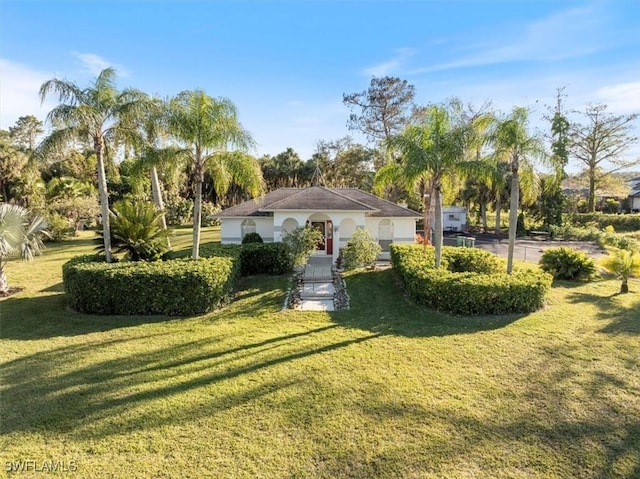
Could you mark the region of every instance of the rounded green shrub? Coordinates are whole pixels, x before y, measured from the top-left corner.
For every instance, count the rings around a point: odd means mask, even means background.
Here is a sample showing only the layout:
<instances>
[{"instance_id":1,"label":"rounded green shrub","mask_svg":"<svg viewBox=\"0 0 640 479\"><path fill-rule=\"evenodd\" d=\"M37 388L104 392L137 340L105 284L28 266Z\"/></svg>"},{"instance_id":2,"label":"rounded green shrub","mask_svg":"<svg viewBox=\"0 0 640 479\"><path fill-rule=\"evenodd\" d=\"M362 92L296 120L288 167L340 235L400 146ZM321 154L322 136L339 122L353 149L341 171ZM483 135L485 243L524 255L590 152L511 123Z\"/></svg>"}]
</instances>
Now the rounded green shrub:
<instances>
[{"instance_id":1,"label":"rounded green shrub","mask_svg":"<svg viewBox=\"0 0 640 479\"><path fill-rule=\"evenodd\" d=\"M69 304L74 309L80 312L96 314L116 315L190 315L206 313L214 309L225 301L235 286L239 273L239 257L225 257L203 258L198 260L180 259L162 262L133 262L105 263L103 257L93 255L74 258L63 265L63 280Z\"/></svg>"},{"instance_id":2,"label":"rounded green shrub","mask_svg":"<svg viewBox=\"0 0 640 479\"><path fill-rule=\"evenodd\" d=\"M434 248L410 245L391 245L391 256L394 267L399 274L409 295L417 302L438 310L457 314L472 315L483 315L532 312L542 307L553 278L548 274L539 270L525 271L515 271L511 275L504 273L504 261L489 252L478 249L443 247L443 260L441 268L434 268Z\"/></svg>"},{"instance_id":3,"label":"rounded green shrub","mask_svg":"<svg viewBox=\"0 0 640 479\"><path fill-rule=\"evenodd\" d=\"M556 279L560 279L574 281L588 281L594 278L596 274L596 267L594 261L589 256L582 252L566 247L559 247L557 248L550 248L544 251L539 262L541 269L550 274Z\"/></svg>"},{"instance_id":4,"label":"rounded green shrub","mask_svg":"<svg viewBox=\"0 0 640 479\"><path fill-rule=\"evenodd\" d=\"M370 265L375 262L377 255L382 251L380 246L366 229L359 228L354 233L349 241L347 246L342 249L343 266L345 270L350 270Z\"/></svg>"},{"instance_id":5,"label":"rounded green shrub","mask_svg":"<svg viewBox=\"0 0 640 479\"><path fill-rule=\"evenodd\" d=\"M250 232L252 233L247 233L242 239L242 244L257 243L263 243L263 240L261 236L256 232Z\"/></svg>"},{"instance_id":6,"label":"rounded green shrub","mask_svg":"<svg viewBox=\"0 0 640 479\"><path fill-rule=\"evenodd\" d=\"M242 276L256 275L260 274L279 275L291 272L293 266L290 253L288 247L283 243L277 242L275 243L249 243L242 245L240 254L241 264L241 272Z\"/></svg>"}]
</instances>

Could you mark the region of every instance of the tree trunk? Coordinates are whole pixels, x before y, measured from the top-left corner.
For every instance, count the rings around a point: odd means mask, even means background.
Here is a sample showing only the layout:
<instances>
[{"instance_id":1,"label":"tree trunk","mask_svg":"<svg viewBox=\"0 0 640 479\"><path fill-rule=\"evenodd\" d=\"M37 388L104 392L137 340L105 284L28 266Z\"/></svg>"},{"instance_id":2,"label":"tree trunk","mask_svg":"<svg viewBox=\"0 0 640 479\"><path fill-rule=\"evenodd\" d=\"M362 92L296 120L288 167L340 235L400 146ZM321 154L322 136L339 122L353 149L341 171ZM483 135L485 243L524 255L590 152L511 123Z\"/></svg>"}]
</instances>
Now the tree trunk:
<instances>
[{"instance_id":1,"label":"tree trunk","mask_svg":"<svg viewBox=\"0 0 640 479\"><path fill-rule=\"evenodd\" d=\"M487 206L485 201L480 202L480 210L483 232L486 233L488 229L487 218Z\"/></svg>"},{"instance_id":2,"label":"tree trunk","mask_svg":"<svg viewBox=\"0 0 640 479\"><path fill-rule=\"evenodd\" d=\"M501 200L501 194L499 194L496 199L496 219L495 234L498 235L501 233L501 207L502 209Z\"/></svg>"},{"instance_id":3,"label":"tree trunk","mask_svg":"<svg viewBox=\"0 0 640 479\"><path fill-rule=\"evenodd\" d=\"M513 159L512 176L511 192L510 203L509 217L508 244L507 273L511 274L513 267L513 260L517 228L518 211L519 201L519 162L517 158Z\"/></svg>"},{"instance_id":4,"label":"tree trunk","mask_svg":"<svg viewBox=\"0 0 640 479\"><path fill-rule=\"evenodd\" d=\"M435 252L435 267L438 268L440 267L442 253L443 235L442 208L442 200L440 186L436 185L434 188L435 214L434 240Z\"/></svg>"},{"instance_id":5,"label":"tree trunk","mask_svg":"<svg viewBox=\"0 0 640 479\"><path fill-rule=\"evenodd\" d=\"M622 294L626 294L629 293L628 280L625 278L623 278L621 285L620 293Z\"/></svg>"},{"instance_id":6,"label":"tree trunk","mask_svg":"<svg viewBox=\"0 0 640 479\"><path fill-rule=\"evenodd\" d=\"M152 190L152 194L154 202L157 208L162 211L162 215L160 219L162 228L166 231L167 227L166 218L164 210L164 205L160 183L155 165L152 165L150 169L151 184ZM171 244L169 238L166 238L168 248L171 249Z\"/></svg>"},{"instance_id":7,"label":"tree trunk","mask_svg":"<svg viewBox=\"0 0 640 479\"><path fill-rule=\"evenodd\" d=\"M590 212L595 212L595 185L596 181L595 174L596 174L595 170L595 166L590 166L589 171L589 187L588 210Z\"/></svg>"},{"instance_id":8,"label":"tree trunk","mask_svg":"<svg viewBox=\"0 0 640 479\"><path fill-rule=\"evenodd\" d=\"M103 228L103 238L106 261L108 263L112 262L111 247L110 222L110 213L108 199L108 192L106 179L104 159L103 155L104 149L104 140L101 136L95 139L94 145L97 159L98 177L98 186L102 220Z\"/></svg>"},{"instance_id":9,"label":"tree trunk","mask_svg":"<svg viewBox=\"0 0 640 479\"><path fill-rule=\"evenodd\" d=\"M202 196L202 187L204 180L204 166L202 162L202 153L199 147L196 146L195 156L194 179L195 186L194 199L193 222L193 237L192 258L197 260L199 257L199 247L201 231Z\"/></svg>"},{"instance_id":10,"label":"tree trunk","mask_svg":"<svg viewBox=\"0 0 640 479\"><path fill-rule=\"evenodd\" d=\"M6 274L3 266L0 266L0 293L4 293L8 292L9 288L9 286Z\"/></svg>"},{"instance_id":11,"label":"tree trunk","mask_svg":"<svg viewBox=\"0 0 640 479\"><path fill-rule=\"evenodd\" d=\"M426 246L431 244L431 217L430 213L431 209L432 193L433 192L428 190L426 186L423 189L423 232L424 238L423 245L423 249L426 249Z\"/></svg>"}]
</instances>

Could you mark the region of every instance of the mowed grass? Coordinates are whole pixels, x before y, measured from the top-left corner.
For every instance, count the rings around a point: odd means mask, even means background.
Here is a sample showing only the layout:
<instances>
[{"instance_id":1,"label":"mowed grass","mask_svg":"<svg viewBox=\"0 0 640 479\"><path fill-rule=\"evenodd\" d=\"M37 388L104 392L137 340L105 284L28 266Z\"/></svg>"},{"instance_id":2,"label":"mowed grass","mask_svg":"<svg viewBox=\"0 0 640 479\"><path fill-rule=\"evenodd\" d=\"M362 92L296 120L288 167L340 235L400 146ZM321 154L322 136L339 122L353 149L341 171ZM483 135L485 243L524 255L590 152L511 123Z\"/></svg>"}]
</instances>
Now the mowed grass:
<instances>
[{"instance_id":1,"label":"mowed grass","mask_svg":"<svg viewBox=\"0 0 640 479\"><path fill-rule=\"evenodd\" d=\"M100 478L245 478L372 478L629 478L640 476L640 282L632 281L633 294L617 296L619 281L605 280L588 284L556 283L545 310L522 316L471 318L444 315L410 304L398 287L392 271L360 272L346 277L352 310L334 313L281 311L290 282L287 278L256 277L243 280L233 304L208 315L186 318L89 316L66 311L59 266L70 257L92 249L88 236L51 247L33 263L12 262L8 267L9 283L27 287L23 293L1 301L1 473L9 477L48 477L43 472L7 473L5 461L73 461L78 470L58 474L63 477ZM190 230L179 230L175 243L187 247ZM216 240L217 231L209 228L203 241Z\"/></svg>"}]
</instances>

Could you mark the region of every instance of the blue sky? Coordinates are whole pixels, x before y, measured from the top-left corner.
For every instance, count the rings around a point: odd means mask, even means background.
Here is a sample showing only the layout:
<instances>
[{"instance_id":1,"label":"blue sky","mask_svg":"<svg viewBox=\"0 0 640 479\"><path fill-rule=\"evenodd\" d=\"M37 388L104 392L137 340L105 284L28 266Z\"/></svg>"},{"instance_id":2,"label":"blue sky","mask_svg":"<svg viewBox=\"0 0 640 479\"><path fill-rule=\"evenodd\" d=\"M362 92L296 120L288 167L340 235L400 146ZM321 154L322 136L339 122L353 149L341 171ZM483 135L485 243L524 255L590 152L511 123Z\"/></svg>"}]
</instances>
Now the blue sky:
<instances>
[{"instance_id":1,"label":"blue sky","mask_svg":"<svg viewBox=\"0 0 640 479\"><path fill-rule=\"evenodd\" d=\"M56 75L86 85L103 67L114 66L119 74L119 86L136 88L166 97L186 89L201 88L211 95L228 97L238 106L241 121L259 143L254 155L276 154L291 146L308 160L320 139L333 140L349 134L359 141L365 140L345 128L349 111L342 103L342 94L365 90L372 76L400 76L416 86L418 104L437 102L454 95L477 105L491 99L495 107L506 112L516 105L531 107L534 126L544 127L540 119L559 87L566 87L568 107L582 109L587 102L606 102L614 113L640 112L640 3L636 0L596 1L453 0L251 1L130 1L0 0L0 128L9 128L20 115L34 114L42 119L53 105L53 98L41 107L37 93L40 83ZM629 155L640 156L640 148L635 148Z\"/></svg>"}]
</instances>

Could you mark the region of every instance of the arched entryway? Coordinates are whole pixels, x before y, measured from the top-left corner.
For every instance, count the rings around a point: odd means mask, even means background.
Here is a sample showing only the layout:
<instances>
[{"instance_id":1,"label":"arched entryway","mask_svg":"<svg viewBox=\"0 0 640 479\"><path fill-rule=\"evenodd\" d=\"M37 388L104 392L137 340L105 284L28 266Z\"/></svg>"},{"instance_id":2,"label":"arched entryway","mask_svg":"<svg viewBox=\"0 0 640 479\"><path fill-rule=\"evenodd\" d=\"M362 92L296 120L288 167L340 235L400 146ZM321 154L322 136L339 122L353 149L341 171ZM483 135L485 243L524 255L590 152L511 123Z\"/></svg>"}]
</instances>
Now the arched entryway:
<instances>
[{"instance_id":1,"label":"arched entryway","mask_svg":"<svg viewBox=\"0 0 640 479\"><path fill-rule=\"evenodd\" d=\"M321 232L323 236L323 241L317 244L317 254L333 255L333 237L334 229L332 221L327 214L321 213L315 213L308 217L307 223Z\"/></svg>"}]
</instances>

